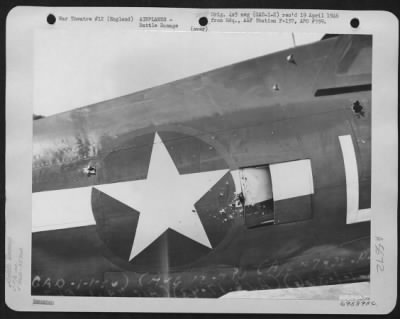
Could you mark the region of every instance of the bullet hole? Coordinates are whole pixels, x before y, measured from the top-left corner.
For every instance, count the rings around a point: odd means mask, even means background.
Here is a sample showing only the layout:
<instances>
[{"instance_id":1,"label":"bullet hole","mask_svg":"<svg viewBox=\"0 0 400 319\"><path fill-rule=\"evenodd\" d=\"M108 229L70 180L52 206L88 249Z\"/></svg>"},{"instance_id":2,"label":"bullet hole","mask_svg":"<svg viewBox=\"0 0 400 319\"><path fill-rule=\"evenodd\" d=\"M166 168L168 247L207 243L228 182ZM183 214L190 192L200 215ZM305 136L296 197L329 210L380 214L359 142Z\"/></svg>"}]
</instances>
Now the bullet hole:
<instances>
[{"instance_id":1,"label":"bullet hole","mask_svg":"<svg viewBox=\"0 0 400 319\"><path fill-rule=\"evenodd\" d=\"M354 18L352 19L351 19L350 23L351 27L356 28L358 28L360 23L360 22L358 18Z\"/></svg>"},{"instance_id":2,"label":"bullet hole","mask_svg":"<svg viewBox=\"0 0 400 319\"><path fill-rule=\"evenodd\" d=\"M86 173L88 177L95 175L96 175L96 168L95 166L91 166L89 165L88 167L84 169L85 174Z\"/></svg>"},{"instance_id":3,"label":"bullet hole","mask_svg":"<svg viewBox=\"0 0 400 319\"><path fill-rule=\"evenodd\" d=\"M202 26L206 26L208 23L208 21L207 17L201 17L199 20L199 24Z\"/></svg>"},{"instance_id":4,"label":"bullet hole","mask_svg":"<svg viewBox=\"0 0 400 319\"><path fill-rule=\"evenodd\" d=\"M47 23L51 25L55 24L56 20L56 18L53 14L49 14L47 17Z\"/></svg>"},{"instance_id":5,"label":"bullet hole","mask_svg":"<svg viewBox=\"0 0 400 319\"><path fill-rule=\"evenodd\" d=\"M296 62L294 58L294 56L295 55L291 54L287 56L286 59L288 63L296 64Z\"/></svg>"},{"instance_id":6,"label":"bullet hole","mask_svg":"<svg viewBox=\"0 0 400 319\"><path fill-rule=\"evenodd\" d=\"M274 91L279 91L280 89L278 84L274 84L272 88Z\"/></svg>"},{"instance_id":7,"label":"bullet hole","mask_svg":"<svg viewBox=\"0 0 400 319\"><path fill-rule=\"evenodd\" d=\"M355 101L353 104L353 109L355 113L360 113L362 110L363 109L359 101Z\"/></svg>"},{"instance_id":8,"label":"bullet hole","mask_svg":"<svg viewBox=\"0 0 400 319\"><path fill-rule=\"evenodd\" d=\"M363 107L358 100L354 102L352 108L354 113L359 116L364 116L365 114L364 109L363 111Z\"/></svg>"},{"instance_id":9,"label":"bullet hole","mask_svg":"<svg viewBox=\"0 0 400 319\"><path fill-rule=\"evenodd\" d=\"M245 199L243 194L242 192L238 194L237 193L235 200L239 201L242 206L244 206Z\"/></svg>"}]
</instances>

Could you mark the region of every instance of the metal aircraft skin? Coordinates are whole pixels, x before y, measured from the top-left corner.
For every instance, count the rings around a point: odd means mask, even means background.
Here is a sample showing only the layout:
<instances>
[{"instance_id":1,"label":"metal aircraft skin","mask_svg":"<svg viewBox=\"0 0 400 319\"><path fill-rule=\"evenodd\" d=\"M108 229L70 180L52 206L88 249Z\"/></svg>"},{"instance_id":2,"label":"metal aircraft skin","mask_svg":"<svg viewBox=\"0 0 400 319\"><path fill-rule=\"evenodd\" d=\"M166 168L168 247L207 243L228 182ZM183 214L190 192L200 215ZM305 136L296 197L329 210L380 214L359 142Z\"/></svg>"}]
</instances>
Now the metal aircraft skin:
<instances>
[{"instance_id":1,"label":"metal aircraft skin","mask_svg":"<svg viewBox=\"0 0 400 319\"><path fill-rule=\"evenodd\" d=\"M231 65L132 94L52 116L36 119L33 124L33 182L32 295L185 297L219 297L231 291L313 286L369 281L370 266L371 148L371 91L372 37L365 35L338 35L325 37L320 41ZM75 219L62 225L52 225L51 216L64 216L62 220ZM74 220L81 215L89 216L86 221Z\"/></svg>"}]
</instances>

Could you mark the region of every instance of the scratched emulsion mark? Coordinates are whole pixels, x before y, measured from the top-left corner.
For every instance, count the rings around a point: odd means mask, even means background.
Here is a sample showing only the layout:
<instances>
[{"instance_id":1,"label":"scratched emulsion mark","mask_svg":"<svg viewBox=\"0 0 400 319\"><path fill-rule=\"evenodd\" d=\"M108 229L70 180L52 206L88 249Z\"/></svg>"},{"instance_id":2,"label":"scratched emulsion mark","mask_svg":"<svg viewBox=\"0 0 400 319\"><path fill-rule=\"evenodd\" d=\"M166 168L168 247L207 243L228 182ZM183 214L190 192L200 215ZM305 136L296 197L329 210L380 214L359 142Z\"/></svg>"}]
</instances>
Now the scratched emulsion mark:
<instances>
[{"instance_id":1,"label":"scratched emulsion mark","mask_svg":"<svg viewBox=\"0 0 400 319\"><path fill-rule=\"evenodd\" d=\"M54 278L36 274L32 278L32 294L39 295L100 296L151 297L167 297L202 298L219 297L233 291L277 289L318 286L324 285L348 283L369 280L369 275L364 275L369 267L370 252L369 248L356 255L352 254L345 250L327 257L320 257L315 254L307 254L283 261L276 261L260 264L256 267L246 268L216 266L213 270L195 269L185 272L179 272L167 274L163 273L107 272L102 278L82 278L78 280L68 280L64 278Z\"/></svg>"},{"instance_id":2,"label":"scratched emulsion mark","mask_svg":"<svg viewBox=\"0 0 400 319\"><path fill-rule=\"evenodd\" d=\"M70 164L79 161L83 159L96 158L100 150L98 140L95 134L79 133L74 136L65 137L54 141L55 142L39 141L33 144L33 168L36 169L51 166L56 166Z\"/></svg>"}]
</instances>

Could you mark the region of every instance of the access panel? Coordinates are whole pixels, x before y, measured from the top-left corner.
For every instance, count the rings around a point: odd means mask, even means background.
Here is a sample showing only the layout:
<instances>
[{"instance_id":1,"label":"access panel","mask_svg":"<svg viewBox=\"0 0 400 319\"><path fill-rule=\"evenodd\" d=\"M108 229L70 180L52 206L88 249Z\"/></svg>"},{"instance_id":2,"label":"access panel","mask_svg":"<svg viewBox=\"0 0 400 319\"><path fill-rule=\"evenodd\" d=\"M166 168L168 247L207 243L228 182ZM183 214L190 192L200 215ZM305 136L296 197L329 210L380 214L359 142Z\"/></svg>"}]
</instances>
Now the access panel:
<instances>
[{"instance_id":1,"label":"access panel","mask_svg":"<svg viewBox=\"0 0 400 319\"><path fill-rule=\"evenodd\" d=\"M311 165L311 161L306 159L260 166L244 168L240 169L240 177L245 215L245 222L248 228L271 224L275 224L293 222L308 219L312 217L312 195L314 192L314 186Z\"/></svg>"}]
</instances>

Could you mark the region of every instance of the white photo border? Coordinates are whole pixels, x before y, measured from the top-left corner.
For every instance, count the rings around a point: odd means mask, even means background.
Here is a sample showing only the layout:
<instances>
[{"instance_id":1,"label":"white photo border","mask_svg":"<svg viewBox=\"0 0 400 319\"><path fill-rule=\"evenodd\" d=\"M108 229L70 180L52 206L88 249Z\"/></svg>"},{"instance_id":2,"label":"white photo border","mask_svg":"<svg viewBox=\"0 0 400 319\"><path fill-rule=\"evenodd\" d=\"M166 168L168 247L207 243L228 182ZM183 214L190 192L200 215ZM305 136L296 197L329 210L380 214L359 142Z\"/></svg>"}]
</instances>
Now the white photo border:
<instances>
[{"instance_id":1,"label":"white photo border","mask_svg":"<svg viewBox=\"0 0 400 319\"><path fill-rule=\"evenodd\" d=\"M397 158L398 143L397 139L398 63L398 20L393 14L383 11L338 11L339 18L317 25L296 25L296 32L316 32L340 34L369 34L373 35L372 96L372 156L371 285L371 300L375 301L375 306L352 308L344 307L336 300L279 300L257 299L194 299L105 297L83 297L49 296L42 297L48 302L34 304L31 294L31 242L32 148L33 73L34 45L35 30L52 27L45 22L49 13L56 15L94 15L170 16L180 23L179 32L195 32L190 30L200 17L209 15L211 11L248 10L244 9L182 9L160 8L110 8L16 7L8 13L6 29L6 176L6 303L12 309L22 311L166 312L235 313L353 313L377 314L388 313L395 307L397 296ZM288 24L264 25L249 25L210 24L207 32L293 32L293 26ZM376 272L378 255L373 247L383 238L385 271ZM349 23L354 16L360 20L360 27L354 30ZM110 28L122 29L128 26L113 24ZM65 23L62 27L66 29L76 27ZM92 24L79 27L98 28ZM328 10L305 10L314 13ZM277 9L256 9L262 11L273 11ZM284 9L280 11L303 11Z\"/></svg>"}]
</instances>

